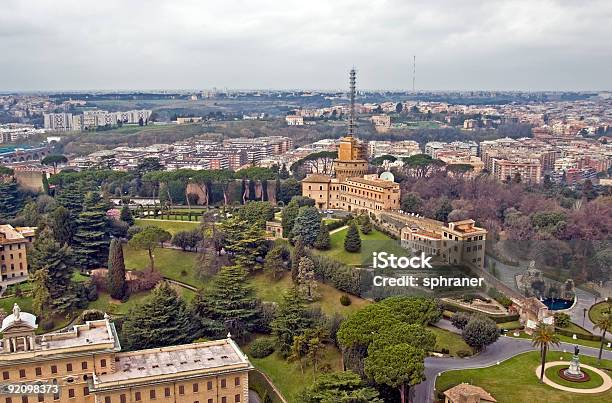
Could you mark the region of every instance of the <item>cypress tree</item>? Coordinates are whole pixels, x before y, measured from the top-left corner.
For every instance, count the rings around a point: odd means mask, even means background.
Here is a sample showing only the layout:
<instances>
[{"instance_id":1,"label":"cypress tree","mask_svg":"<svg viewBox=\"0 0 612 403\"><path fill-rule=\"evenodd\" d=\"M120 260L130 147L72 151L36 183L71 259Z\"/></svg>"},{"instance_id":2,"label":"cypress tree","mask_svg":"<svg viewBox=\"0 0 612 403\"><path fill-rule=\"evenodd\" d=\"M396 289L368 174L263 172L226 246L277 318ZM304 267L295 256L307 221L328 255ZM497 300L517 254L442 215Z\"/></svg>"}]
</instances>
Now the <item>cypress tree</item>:
<instances>
[{"instance_id":1,"label":"cypress tree","mask_svg":"<svg viewBox=\"0 0 612 403\"><path fill-rule=\"evenodd\" d=\"M319 232L316 239L314 243L314 247L319 250L326 250L330 249L331 245L329 230L326 224L321 224Z\"/></svg>"},{"instance_id":2,"label":"cypress tree","mask_svg":"<svg viewBox=\"0 0 612 403\"><path fill-rule=\"evenodd\" d=\"M130 350L154 348L193 342L193 329L191 325L192 318L188 310L185 302L167 282L161 282L153 291L150 297L130 310L121 329L127 345Z\"/></svg>"},{"instance_id":3,"label":"cypress tree","mask_svg":"<svg viewBox=\"0 0 612 403\"><path fill-rule=\"evenodd\" d=\"M0 177L0 219L7 219L14 218L20 209L20 200L16 182L13 178L3 181Z\"/></svg>"},{"instance_id":4,"label":"cypress tree","mask_svg":"<svg viewBox=\"0 0 612 403\"><path fill-rule=\"evenodd\" d=\"M110 246L108 264L107 287L112 298L117 299L123 299L127 293L127 286L125 276L126 275L122 244L120 240L116 239L112 239Z\"/></svg>"},{"instance_id":5,"label":"cypress tree","mask_svg":"<svg viewBox=\"0 0 612 403\"><path fill-rule=\"evenodd\" d=\"M291 275L293 283L297 284L298 280L299 270L299 264L302 258L305 257L305 246L301 238L298 238L295 245L292 255L291 264L292 262L291 269Z\"/></svg>"},{"instance_id":6,"label":"cypress tree","mask_svg":"<svg viewBox=\"0 0 612 403\"><path fill-rule=\"evenodd\" d=\"M127 205L126 205L122 207L120 215L120 219L125 222L129 224L130 226L134 225L134 219L132 214L131 211Z\"/></svg>"},{"instance_id":7,"label":"cypress tree","mask_svg":"<svg viewBox=\"0 0 612 403\"><path fill-rule=\"evenodd\" d=\"M246 333L254 331L257 327L260 314L259 302L254 296L252 288L246 284L246 271L238 266L227 266L222 268L213 280L211 286L208 290L199 292L193 303L194 312L204 321L210 320L221 324L236 337L240 338Z\"/></svg>"},{"instance_id":8,"label":"cypress tree","mask_svg":"<svg viewBox=\"0 0 612 403\"><path fill-rule=\"evenodd\" d=\"M344 242L344 247L347 252L355 253L360 251L361 247L361 241L360 237L359 232L355 223L351 222L348 229Z\"/></svg>"},{"instance_id":9,"label":"cypress tree","mask_svg":"<svg viewBox=\"0 0 612 403\"><path fill-rule=\"evenodd\" d=\"M79 214L76 222L77 230L73 239L74 243L74 249L76 261L80 268L86 270L105 266L108 258L109 234L108 221L106 215L106 206L103 202L98 193L91 192L85 197L84 204L84 210Z\"/></svg>"}]
</instances>

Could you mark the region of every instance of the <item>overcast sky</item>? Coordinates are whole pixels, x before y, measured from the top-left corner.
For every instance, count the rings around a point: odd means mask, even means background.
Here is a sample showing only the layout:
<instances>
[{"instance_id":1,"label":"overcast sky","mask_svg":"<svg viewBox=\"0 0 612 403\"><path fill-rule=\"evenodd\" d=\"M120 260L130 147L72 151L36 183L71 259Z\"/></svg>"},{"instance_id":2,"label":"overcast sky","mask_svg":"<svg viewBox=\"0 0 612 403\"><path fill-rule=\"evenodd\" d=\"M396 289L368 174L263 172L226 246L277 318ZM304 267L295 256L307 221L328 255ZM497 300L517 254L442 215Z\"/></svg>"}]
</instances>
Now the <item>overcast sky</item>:
<instances>
[{"instance_id":1,"label":"overcast sky","mask_svg":"<svg viewBox=\"0 0 612 403\"><path fill-rule=\"evenodd\" d=\"M358 87L362 89L412 89L412 59L416 55L416 89L581 90L612 89L612 0L566 0L439 0L420 1L404 0L116 0L0 0L0 91L16 90L145 89L159 88L180 89L232 88L237 89L285 88L332 89L347 87L347 71L354 65L358 70Z\"/></svg>"}]
</instances>

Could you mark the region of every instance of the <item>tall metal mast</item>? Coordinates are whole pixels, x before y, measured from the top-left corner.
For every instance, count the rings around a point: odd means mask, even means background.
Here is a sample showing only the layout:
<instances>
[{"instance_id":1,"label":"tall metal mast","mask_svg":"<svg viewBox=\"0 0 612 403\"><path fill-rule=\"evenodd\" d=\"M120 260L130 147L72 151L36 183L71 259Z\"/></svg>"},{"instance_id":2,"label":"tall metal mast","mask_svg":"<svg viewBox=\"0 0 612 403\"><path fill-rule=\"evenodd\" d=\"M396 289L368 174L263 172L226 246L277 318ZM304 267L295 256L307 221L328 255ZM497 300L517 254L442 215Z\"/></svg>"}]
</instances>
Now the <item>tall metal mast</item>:
<instances>
[{"instance_id":1,"label":"tall metal mast","mask_svg":"<svg viewBox=\"0 0 612 403\"><path fill-rule=\"evenodd\" d=\"M348 136L352 138L355 134L356 125L355 114L355 107L356 85L356 72L355 68L351 68L349 77L350 91L349 95L350 103L349 109L348 130Z\"/></svg>"},{"instance_id":2,"label":"tall metal mast","mask_svg":"<svg viewBox=\"0 0 612 403\"><path fill-rule=\"evenodd\" d=\"M416 67L416 55L414 55L413 58L413 74L412 87L412 91L415 92L415 85Z\"/></svg>"}]
</instances>

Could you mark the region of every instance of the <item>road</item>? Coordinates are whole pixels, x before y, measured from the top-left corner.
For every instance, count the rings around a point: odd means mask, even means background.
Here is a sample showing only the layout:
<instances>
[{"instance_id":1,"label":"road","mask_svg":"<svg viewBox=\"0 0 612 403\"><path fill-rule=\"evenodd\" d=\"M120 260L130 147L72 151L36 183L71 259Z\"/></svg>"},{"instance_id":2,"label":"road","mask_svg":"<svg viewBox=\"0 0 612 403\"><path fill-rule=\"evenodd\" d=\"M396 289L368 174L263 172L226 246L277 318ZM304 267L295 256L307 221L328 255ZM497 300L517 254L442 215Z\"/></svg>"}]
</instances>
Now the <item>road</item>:
<instances>
[{"instance_id":1,"label":"road","mask_svg":"<svg viewBox=\"0 0 612 403\"><path fill-rule=\"evenodd\" d=\"M483 352L475 356L463 359L457 358L446 358L428 357L425 361L425 372L426 380L412 388L413 397L411 401L417 403L428 403L433 402L435 383L437 376L442 372L455 369L463 369L480 368L490 366L524 352L538 350L532 346L531 340L502 336L498 341L491 345ZM580 346L580 350L581 354L593 356L597 356L598 349L588 347ZM573 351L574 345L566 343L561 343L558 347L555 347L551 350L558 351ZM612 351L605 350L601 358L612 359Z\"/></svg>"},{"instance_id":2,"label":"road","mask_svg":"<svg viewBox=\"0 0 612 403\"><path fill-rule=\"evenodd\" d=\"M258 394L254 391L249 389L248 394L249 399L248 402L251 403L261 403L261 400Z\"/></svg>"}]
</instances>

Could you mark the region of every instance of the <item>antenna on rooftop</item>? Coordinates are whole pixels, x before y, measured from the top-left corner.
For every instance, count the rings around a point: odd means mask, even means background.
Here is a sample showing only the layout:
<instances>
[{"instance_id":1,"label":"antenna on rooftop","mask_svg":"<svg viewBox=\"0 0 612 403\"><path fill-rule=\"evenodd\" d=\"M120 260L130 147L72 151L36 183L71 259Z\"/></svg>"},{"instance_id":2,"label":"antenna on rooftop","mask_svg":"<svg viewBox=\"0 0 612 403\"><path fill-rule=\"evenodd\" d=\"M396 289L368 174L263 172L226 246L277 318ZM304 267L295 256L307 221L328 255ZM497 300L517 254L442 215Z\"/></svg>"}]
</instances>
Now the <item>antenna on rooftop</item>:
<instances>
[{"instance_id":1,"label":"antenna on rooftop","mask_svg":"<svg viewBox=\"0 0 612 403\"><path fill-rule=\"evenodd\" d=\"M412 84L412 88L413 94L415 91L415 85L416 67L416 55L414 55L413 58L413 73Z\"/></svg>"},{"instance_id":2,"label":"antenna on rooftop","mask_svg":"<svg viewBox=\"0 0 612 403\"><path fill-rule=\"evenodd\" d=\"M354 66L350 71L349 78L350 90L349 95L350 103L349 108L348 131L348 136L353 137L355 133L355 126L356 128L355 119L355 107L356 85L356 70Z\"/></svg>"}]
</instances>

